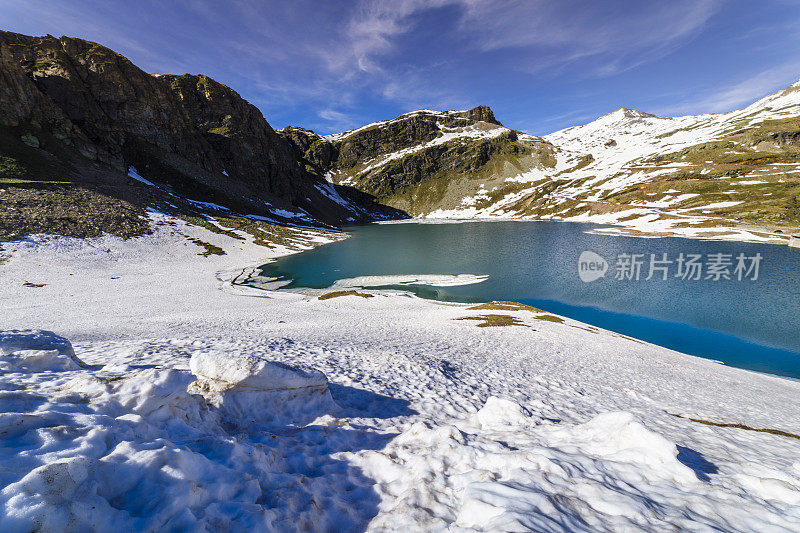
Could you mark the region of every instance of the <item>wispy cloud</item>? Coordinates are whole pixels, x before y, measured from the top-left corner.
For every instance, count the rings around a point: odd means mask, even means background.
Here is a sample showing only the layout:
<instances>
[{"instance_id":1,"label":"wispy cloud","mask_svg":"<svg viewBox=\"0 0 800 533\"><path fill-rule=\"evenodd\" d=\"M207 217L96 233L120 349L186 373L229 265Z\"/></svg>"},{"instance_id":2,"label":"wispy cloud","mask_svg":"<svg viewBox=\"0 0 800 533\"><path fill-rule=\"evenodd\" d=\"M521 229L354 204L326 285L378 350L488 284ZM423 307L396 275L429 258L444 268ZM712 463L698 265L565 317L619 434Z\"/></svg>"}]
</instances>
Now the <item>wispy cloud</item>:
<instances>
[{"instance_id":1,"label":"wispy cloud","mask_svg":"<svg viewBox=\"0 0 800 533\"><path fill-rule=\"evenodd\" d=\"M655 62L686 46L713 24L714 17L728 5L722 0L671 0L667 2L562 0L365 0L355 2L232 0L223 4L215 0L143 1L113 4L102 0L50 0L46 2L4 0L0 9L0 27L32 34L52 33L85 37L119 50L149 72L205 72L232 87L261 108L267 118L277 124L298 123L327 132L418 108L462 108L490 102L499 93L520 95L508 120L554 126L593 114L592 104L607 88L598 89L607 80ZM778 68L751 73L747 78L727 90L675 105L670 109L719 110L744 103L784 82L790 75ZM760 44L771 46L770 34L797 31L797 17L754 21L751 35L742 44L753 50ZM535 91L547 91L556 108L537 111L546 118L514 117L523 105L539 106ZM569 85L569 91L558 92L561 85ZM588 90L600 95L582 97ZM654 99L663 102L681 97ZM577 106L586 113L571 112Z\"/></svg>"},{"instance_id":2,"label":"wispy cloud","mask_svg":"<svg viewBox=\"0 0 800 533\"><path fill-rule=\"evenodd\" d=\"M348 113L334 109L327 108L322 110L317 113L317 116L325 121L324 123L320 123L325 131L343 131L362 125L355 117Z\"/></svg>"},{"instance_id":3,"label":"wispy cloud","mask_svg":"<svg viewBox=\"0 0 800 533\"><path fill-rule=\"evenodd\" d=\"M694 113L721 113L744 107L767 95L784 88L800 79L800 61L796 61L765 70L738 82L721 91L709 92L698 98L658 109L654 112L659 115L672 116Z\"/></svg>"},{"instance_id":4,"label":"wispy cloud","mask_svg":"<svg viewBox=\"0 0 800 533\"><path fill-rule=\"evenodd\" d=\"M498 0L491 2L476 0L404 0L398 1L373 0L363 3L349 24L347 34L359 67L365 70L380 70L380 57L393 50L393 39L413 30L412 15L446 6L455 7L460 14L455 22L457 31L473 51L490 52L505 50L528 52L513 54L519 68L539 72L548 69L559 69L576 62L587 62L586 74L597 76L608 76L663 57L698 34L721 6L721 0L675 0L659 3L628 3L623 10L613 3L564 0L557 2L546 0Z\"/></svg>"}]
</instances>

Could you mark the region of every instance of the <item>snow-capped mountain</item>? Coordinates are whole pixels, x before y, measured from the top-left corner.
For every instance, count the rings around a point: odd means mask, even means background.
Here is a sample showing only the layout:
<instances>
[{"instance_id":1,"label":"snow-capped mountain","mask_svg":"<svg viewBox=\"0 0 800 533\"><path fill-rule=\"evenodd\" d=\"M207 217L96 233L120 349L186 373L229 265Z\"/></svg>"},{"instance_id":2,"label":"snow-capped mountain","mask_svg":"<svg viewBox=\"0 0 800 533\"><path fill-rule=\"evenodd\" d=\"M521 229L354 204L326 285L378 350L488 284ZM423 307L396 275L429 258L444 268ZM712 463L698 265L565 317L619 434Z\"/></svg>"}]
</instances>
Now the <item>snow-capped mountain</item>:
<instances>
[{"instance_id":1,"label":"snow-capped mountain","mask_svg":"<svg viewBox=\"0 0 800 533\"><path fill-rule=\"evenodd\" d=\"M346 168L332 167L329 175L340 183L352 185L377 196L379 200L417 216L437 218L474 218L495 217L559 219L619 224L650 232L693 233L692 228L729 227L743 223L771 228L798 225L800 213L800 81L741 110L726 113L664 118L640 111L621 108L584 125L565 129L540 138L481 121L453 129L442 128L441 120L451 114L420 111L327 138L343 144L359 144L359 135L381 135L400 124L426 118L437 125L429 138L380 150ZM456 161L477 160L475 165L443 164L437 146L458 147ZM421 162L429 162L425 172L418 171ZM486 153L486 145L496 148Z\"/></svg>"},{"instance_id":2,"label":"snow-capped mountain","mask_svg":"<svg viewBox=\"0 0 800 533\"><path fill-rule=\"evenodd\" d=\"M5 208L0 214L0 240L41 232L87 237L105 232L127 237L148 232L145 210L169 211L208 225L208 216L226 219L218 231L250 231L257 221L285 225L338 225L409 216L439 218L496 217L590 221L623 225L651 233L746 224L760 226L763 232L800 223L800 81L741 110L727 113L665 118L623 107L586 124L539 137L505 127L485 105L462 111L418 110L335 135L322 136L297 126L274 131L256 108L228 87L202 75L149 75L108 48L81 39L27 36L0 31L0 73L8 90L0 96L0 136L3 140L1 177L8 186L0 192Z\"/></svg>"},{"instance_id":3,"label":"snow-capped mountain","mask_svg":"<svg viewBox=\"0 0 800 533\"><path fill-rule=\"evenodd\" d=\"M355 188L374 197L381 203L401 210L413 216L425 215L437 209L458 209L466 198L479 194L487 185L498 186L525 170L546 168L554 162L552 145L541 138L506 128L494 116L488 107L480 106L469 110L440 112L424 110L407 113L391 120L376 122L348 132L323 137L299 128L286 128L279 133L289 138L306 164L337 184Z\"/></svg>"}]
</instances>

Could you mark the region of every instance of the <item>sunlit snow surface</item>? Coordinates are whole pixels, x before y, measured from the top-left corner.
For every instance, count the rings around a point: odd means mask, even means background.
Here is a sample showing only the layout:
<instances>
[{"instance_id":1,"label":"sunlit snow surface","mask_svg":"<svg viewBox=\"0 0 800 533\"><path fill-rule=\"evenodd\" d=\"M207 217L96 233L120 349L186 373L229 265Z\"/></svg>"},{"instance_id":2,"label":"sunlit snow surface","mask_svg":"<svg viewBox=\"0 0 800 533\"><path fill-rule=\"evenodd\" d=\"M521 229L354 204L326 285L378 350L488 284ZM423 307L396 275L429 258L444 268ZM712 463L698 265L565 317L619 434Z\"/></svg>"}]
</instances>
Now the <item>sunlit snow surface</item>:
<instances>
[{"instance_id":1,"label":"sunlit snow surface","mask_svg":"<svg viewBox=\"0 0 800 533\"><path fill-rule=\"evenodd\" d=\"M672 415L800 433L800 382L742 371L641 343L568 320L558 323L536 320L534 312L508 311L527 326L481 328L466 317L489 313L376 291L374 298L343 297L320 301L309 295L260 291L231 283L244 267L286 250L270 250L174 221L177 226L159 226L154 235L124 241L108 237L86 241L37 237L4 246L8 261L0 267L3 331L0 346L0 531L166 530L343 531L513 531L684 530L773 531L800 529L800 441L790 436L705 425ZM204 257L180 233L223 247L229 255Z\"/></svg>"}]
</instances>

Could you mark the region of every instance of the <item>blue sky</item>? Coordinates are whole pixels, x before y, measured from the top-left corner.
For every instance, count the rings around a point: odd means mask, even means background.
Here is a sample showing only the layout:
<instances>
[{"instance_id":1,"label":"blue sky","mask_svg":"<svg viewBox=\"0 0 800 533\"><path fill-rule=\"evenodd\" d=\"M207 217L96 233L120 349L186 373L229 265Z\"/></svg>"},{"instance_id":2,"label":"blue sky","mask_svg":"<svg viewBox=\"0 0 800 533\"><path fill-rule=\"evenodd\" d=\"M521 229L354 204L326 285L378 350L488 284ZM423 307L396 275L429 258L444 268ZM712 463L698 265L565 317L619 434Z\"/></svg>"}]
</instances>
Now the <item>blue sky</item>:
<instances>
[{"instance_id":1,"label":"blue sky","mask_svg":"<svg viewBox=\"0 0 800 533\"><path fill-rule=\"evenodd\" d=\"M150 73L204 73L230 86L259 108L274 128L297 124L325 134L392 117L414 109L459 109L489 104L501 123L539 135L588 121L622 106L664 115L731 111L800 79L800 0L728 0L604 1L548 0L504 1L457 0L272 1L260 0L212 1L1 0L0 28L27 34L83 37L111 47Z\"/></svg>"}]
</instances>

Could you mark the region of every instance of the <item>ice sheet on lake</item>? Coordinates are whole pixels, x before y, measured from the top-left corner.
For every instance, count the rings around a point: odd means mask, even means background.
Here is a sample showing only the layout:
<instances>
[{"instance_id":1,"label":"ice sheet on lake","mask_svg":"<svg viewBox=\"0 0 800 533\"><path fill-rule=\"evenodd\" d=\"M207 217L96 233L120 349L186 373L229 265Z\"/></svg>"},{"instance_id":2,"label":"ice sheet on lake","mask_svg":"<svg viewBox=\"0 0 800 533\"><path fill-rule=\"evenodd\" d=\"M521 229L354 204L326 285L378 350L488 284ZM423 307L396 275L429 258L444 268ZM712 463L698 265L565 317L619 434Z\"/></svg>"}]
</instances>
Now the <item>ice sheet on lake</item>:
<instances>
[{"instance_id":1,"label":"ice sheet on lake","mask_svg":"<svg viewBox=\"0 0 800 533\"><path fill-rule=\"evenodd\" d=\"M468 285L481 283L490 277L486 275L466 274L440 275L418 274L410 274L406 275L389 275L361 276L337 280L331 287L338 288L369 287L375 287L401 285L420 285L440 287Z\"/></svg>"}]
</instances>

